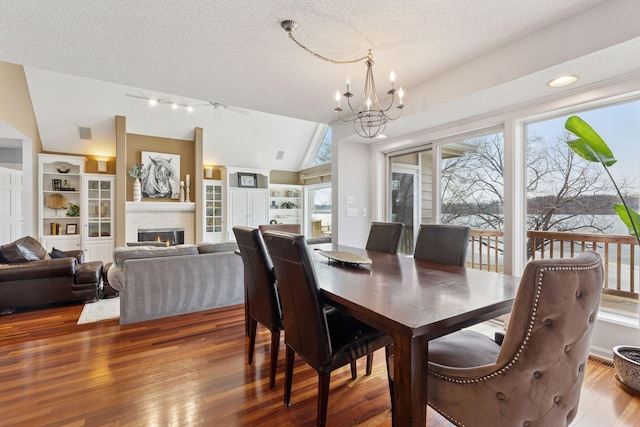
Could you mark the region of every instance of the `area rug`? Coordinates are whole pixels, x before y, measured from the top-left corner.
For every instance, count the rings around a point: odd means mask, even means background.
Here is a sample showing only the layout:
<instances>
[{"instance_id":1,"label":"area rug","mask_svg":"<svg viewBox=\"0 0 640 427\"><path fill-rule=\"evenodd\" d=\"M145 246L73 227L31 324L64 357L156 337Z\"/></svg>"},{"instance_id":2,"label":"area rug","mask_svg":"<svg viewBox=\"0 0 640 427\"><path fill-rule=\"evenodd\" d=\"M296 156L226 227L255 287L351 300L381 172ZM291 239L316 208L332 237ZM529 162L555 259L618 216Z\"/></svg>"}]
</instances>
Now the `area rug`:
<instances>
[{"instance_id":1,"label":"area rug","mask_svg":"<svg viewBox=\"0 0 640 427\"><path fill-rule=\"evenodd\" d=\"M83 324L119 318L120 310L120 300L118 296L117 298L101 299L94 303L89 303L85 304L77 323L78 325Z\"/></svg>"}]
</instances>

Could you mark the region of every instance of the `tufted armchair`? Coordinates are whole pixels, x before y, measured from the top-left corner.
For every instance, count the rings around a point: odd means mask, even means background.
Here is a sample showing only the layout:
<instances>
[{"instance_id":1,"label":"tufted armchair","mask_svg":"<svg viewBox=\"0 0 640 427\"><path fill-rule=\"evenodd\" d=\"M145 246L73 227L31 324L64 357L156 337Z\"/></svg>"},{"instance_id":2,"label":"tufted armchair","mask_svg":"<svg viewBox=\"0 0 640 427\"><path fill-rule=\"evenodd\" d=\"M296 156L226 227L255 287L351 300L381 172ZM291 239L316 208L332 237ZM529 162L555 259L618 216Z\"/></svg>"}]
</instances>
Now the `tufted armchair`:
<instances>
[{"instance_id":1,"label":"tufted armchair","mask_svg":"<svg viewBox=\"0 0 640 427\"><path fill-rule=\"evenodd\" d=\"M531 261L527 266L523 275L513 309L510 323L501 347L483 334L470 331L457 332L429 342L428 387L428 404L456 425L479 426L566 426L575 418L595 320L599 304L603 279L603 269L600 257L595 252L589 251L574 258Z\"/></svg>"}]
</instances>

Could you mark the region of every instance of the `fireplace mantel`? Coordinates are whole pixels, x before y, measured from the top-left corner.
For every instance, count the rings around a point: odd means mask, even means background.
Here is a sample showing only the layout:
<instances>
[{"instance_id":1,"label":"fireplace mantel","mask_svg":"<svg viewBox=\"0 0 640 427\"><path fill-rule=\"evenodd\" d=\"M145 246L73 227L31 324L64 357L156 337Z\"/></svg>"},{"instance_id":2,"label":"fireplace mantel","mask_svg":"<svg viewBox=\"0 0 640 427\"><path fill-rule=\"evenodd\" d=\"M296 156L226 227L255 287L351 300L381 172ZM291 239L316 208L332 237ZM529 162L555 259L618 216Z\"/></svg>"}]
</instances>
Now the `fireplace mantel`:
<instances>
[{"instance_id":1,"label":"fireplace mantel","mask_svg":"<svg viewBox=\"0 0 640 427\"><path fill-rule=\"evenodd\" d=\"M175 212L191 212L195 211L195 202L147 202L143 201L139 202L126 201L125 208L126 212L143 211L152 211Z\"/></svg>"}]
</instances>

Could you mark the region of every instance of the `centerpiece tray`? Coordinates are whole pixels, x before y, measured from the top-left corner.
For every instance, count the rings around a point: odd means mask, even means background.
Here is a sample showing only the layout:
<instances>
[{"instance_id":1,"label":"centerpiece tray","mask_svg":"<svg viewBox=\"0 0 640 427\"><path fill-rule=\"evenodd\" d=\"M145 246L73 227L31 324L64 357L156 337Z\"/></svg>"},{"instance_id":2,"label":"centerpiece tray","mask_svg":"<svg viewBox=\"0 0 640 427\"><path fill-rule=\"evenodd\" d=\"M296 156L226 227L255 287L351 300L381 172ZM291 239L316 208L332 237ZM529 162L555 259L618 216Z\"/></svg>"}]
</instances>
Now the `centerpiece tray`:
<instances>
[{"instance_id":1,"label":"centerpiece tray","mask_svg":"<svg viewBox=\"0 0 640 427\"><path fill-rule=\"evenodd\" d=\"M372 260L370 258L355 254L347 252L339 251L326 251L320 250L319 254L331 260L341 262L347 264L359 265L362 264L372 264Z\"/></svg>"}]
</instances>

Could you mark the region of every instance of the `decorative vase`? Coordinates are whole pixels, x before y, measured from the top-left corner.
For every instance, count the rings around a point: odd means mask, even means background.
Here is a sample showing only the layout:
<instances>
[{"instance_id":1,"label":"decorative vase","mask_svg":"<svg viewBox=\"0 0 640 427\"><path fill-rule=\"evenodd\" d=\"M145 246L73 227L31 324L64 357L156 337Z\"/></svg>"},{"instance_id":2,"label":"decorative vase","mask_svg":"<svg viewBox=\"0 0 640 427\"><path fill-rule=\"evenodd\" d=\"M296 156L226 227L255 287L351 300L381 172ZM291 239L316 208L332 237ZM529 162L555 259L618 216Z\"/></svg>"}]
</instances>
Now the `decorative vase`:
<instances>
[{"instance_id":1,"label":"decorative vase","mask_svg":"<svg viewBox=\"0 0 640 427\"><path fill-rule=\"evenodd\" d=\"M106 217L108 212L108 207L103 203L105 202L100 202L100 205L98 206L96 205L94 209L95 211L96 216L102 217Z\"/></svg>"},{"instance_id":2,"label":"decorative vase","mask_svg":"<svg viewBox=\"0 0 640 427\"><path fill-rule=\"evenodd\" d=\"M140 202L141 200L141 184L139 178L136 178L134 182L133 189L133 201L136 202Z\"/></svg>"},{"instance_id":3,"label":"decorative vase","mask_svg":"<svg viewBox=\"0 0 640 427\"><path fill-rule=\"evenodd\" d=\"M640 347L624 345L613 347L613 360L616 373L616 379L623 385L633 390L636 394L640 394Z\"/></svg>"}]
</instances>

